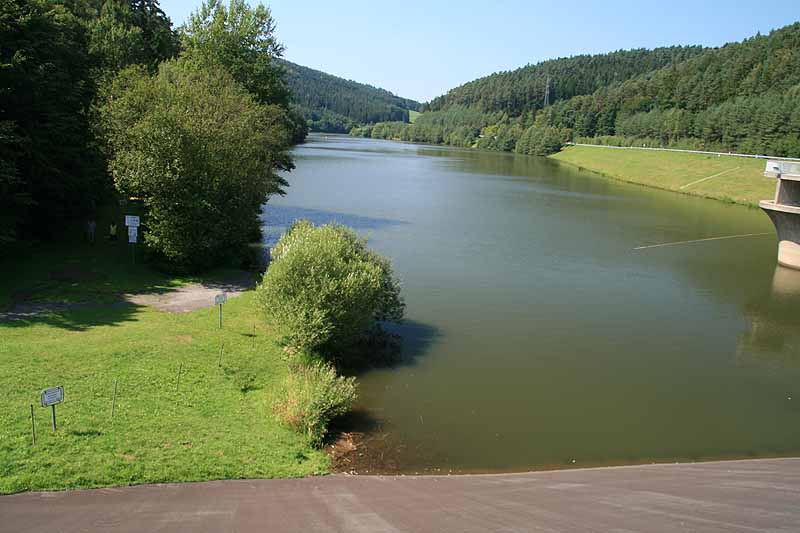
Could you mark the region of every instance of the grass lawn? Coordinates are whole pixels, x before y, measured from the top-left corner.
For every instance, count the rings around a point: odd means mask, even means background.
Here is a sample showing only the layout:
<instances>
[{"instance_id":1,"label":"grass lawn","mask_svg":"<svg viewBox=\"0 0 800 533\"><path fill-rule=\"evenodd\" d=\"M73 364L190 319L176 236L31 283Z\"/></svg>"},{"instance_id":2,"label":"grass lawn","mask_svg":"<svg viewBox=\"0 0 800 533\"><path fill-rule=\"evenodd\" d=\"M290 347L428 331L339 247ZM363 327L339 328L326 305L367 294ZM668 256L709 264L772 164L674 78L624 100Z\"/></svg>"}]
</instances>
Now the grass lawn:
<instances>
[{"instance_id":1,"label":"grass lawn","mask_svg":"<svg viewBox=\"0 0 800 533\"><path fill-rule=\"evenodd\" d=\"M623 181L752 206L757 206L759 200L774 198L775 180L763 176L766 160L728 156L724 156L595 147L569 146L551 158Z\"/></svg>"},{"instance_id":2,"label":"grass lawn","mask_svg":"<svg viewBox=\"0 0 800 533\"><path fill-rule=\"evenodd\" d=\"M224 310L224 330L218 330L216 307L185 314L172 314L119 301L119 293L139 290L162 291L193 280L162 275L140 265L132 266L127 246L99 243L93 246L82 243L48 249L36 247L0 264L0 310L10 307L14 301L62 302L60 310L20 321L0 322L0 386L4 392L0 414L0 493L34 490L108 486L156 482L308 475L327 472L328 459L324 452L311 448L303 437L279 425L271 411L273 396L288 371L279 346L255 313L252 292L228 300ZM39 407L39 393L43 388L64 385L66 402L57 407L58 430L53 433L49 408ZM34 405L37 443L31 442L30 404ZM115 380L119 380L115 416L111 420L111 406ZM224 345L223 366L218 366L220 347ZM182 364L179 389L176 381Z\"/></svg>"}]
</instances>

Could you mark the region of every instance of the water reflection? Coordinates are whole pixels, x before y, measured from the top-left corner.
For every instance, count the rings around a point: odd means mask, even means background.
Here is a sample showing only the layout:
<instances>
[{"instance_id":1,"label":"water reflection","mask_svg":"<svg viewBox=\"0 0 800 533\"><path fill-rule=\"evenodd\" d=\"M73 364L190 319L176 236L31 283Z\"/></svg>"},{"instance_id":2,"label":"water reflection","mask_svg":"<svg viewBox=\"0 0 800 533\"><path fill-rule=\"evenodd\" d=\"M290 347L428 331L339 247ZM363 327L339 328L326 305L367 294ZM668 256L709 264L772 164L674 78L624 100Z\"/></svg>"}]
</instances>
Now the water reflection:
<instances>
[{"instance_id":1,"label":"water reflection","mask_svg":"<svg viewBox=\"0 0 800 533\"><path fill-rule=\"evenodd\" d=\"M739 344L739 354L760 360L800 367L800 271L791 269L778 265L775 269L772 281L771 292L763 298L753 301L747 305L745 311L749 324L748 330L742 334Z\"/></svg>"},{"instance_id":2,"label":"water reflection","mask_svg":"<svg viewBox=\"0 0 800 533\"><path fill-rule=\"evenodd\" d=\"M364 432L366 469L410 472L506 470L730 457L787 455L800 450L799 404L786 398L799 396L800 367L797 363L800 322L796 273L775 270L775 235L633 251L639 245L701 239L714 236L762 233L773 228L768 218L756 210L615 182L540 158L375 141L334 138L302 146L287 197L271 199L264 216L276 236L295 218L345 222L368 234L373 247L391 258L402 283L410 322L402 332L411 363L371 371L359 377L359 408L369 414ZM358 156L367 152L389 157Z\"/></svg>"},{"instance_id":3,"label":"water reflection","mask_svg":"<svg viewBox=\"0 0 800 533\"><path fill-rule=\"evenodd\" d=\"M772 287L774 296L794 298L796 304L800 299L800 271L777 265L774 275ZM796 312L800 311L800 307L796 307Z\"/></svg>"}]
</instances>

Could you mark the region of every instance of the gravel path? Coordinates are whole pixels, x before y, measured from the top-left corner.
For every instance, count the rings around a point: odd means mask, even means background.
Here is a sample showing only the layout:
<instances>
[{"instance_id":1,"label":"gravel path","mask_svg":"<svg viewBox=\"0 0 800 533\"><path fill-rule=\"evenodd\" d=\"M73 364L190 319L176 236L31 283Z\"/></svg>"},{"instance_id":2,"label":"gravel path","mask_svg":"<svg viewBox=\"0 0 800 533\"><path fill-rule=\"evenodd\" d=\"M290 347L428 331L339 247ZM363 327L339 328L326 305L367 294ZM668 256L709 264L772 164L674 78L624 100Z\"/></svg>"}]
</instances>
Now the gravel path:
<instances>
[{"instance_id":1,"label":"gravel path","mask_svg":"<svg viewBox=\"0 0 800 533\"><path fill-rule=\"evenodd\" d=\"M230 298L234 298L255 287L257 278L253 273L243 272L239 275L215 281L191 284L164 292L153 292L122 294L116 302L99 304L91 301L77 302L22 301L16 302L8 309L0 312L0 322L31 319L43 313L56 313L78 309L84 309L109 305L131 304L148 306L172 313L183 313L213 306L215 296L223 291Z\"/></svg>"},{"instance_id":2,"label":"gravel path","mask_svg":"<svg viewBox=\"0 0 800 533\"><path fill-rule=\"evenodd\" d=\"M124 295L124 299L132 304L151 306L163 311L174 313L184 313L214 305L214 297L218 294L224 292L229 299L239 296L246 291L254 287L255 283L253 276L244 274L241 278L219 282L187 285L164 293L150 293L128 294Z\"/></svg>"}]
</instances>

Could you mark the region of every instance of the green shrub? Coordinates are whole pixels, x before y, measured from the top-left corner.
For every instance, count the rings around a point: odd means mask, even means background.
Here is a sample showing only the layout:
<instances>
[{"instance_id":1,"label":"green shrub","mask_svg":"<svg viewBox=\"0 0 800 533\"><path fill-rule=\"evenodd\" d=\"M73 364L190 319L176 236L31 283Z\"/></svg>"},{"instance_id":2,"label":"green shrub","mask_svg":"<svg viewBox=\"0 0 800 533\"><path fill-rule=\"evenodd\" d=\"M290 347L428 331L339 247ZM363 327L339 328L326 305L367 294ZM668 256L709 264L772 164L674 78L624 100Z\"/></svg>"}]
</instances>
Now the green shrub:
<instances>
[{"instance_id":1,"label":"green shrub","mask_svg":"<svg viewBox=\"0 0 800 533\"><path fill-rule=\"evenodd\" d=\"M274 325L292 348L319 353L331 359L335 355L342 357L381 320L401 320L405 306L400 295L400 286L387 259L367 249L365 240L358 238L353 231L343 226L334 224L316 227L308 221L300 221L291 227L272 250L272 261L257 290L258 302L268 321Z\"/></svg>"},{"instance_id":2,"label":"green shrub","mask_svg":"<svg viewBox=\"0 0 800 533\"><path fill-rule=\"evenodd\" d=\"M285 154L288 143L283 111L275 106L261 105L222 68L211 66L202 69L189 61L182 59L162 63L157 73L151 76L141 67L131 67L122 71L107 90L100 109L101 122L109 150L109 168L117 190L125 196L141 198L147 211L147 227L142 237L150 252L177 271L195 271L221 263L242 252L259 228L261 207L270 194L279 193L285 182L275 171L292 167Z\"/></svg>"},{"instance_id":3,"label":"green shrub","mask_svg":"<svg viewBox=\"0 0 800 533\"><path fill-rule=\"evenodd\" d=\"M344 414L349 410L356 398L356 385L355 378L337 376L336 370L328 363L316 362L317 363L294 365L275 404L275 411L281 421L293 429L306 435L311 443L315 445L321 444L326 434L328 424L333 418Z\"/></svg>"}]
</instances>

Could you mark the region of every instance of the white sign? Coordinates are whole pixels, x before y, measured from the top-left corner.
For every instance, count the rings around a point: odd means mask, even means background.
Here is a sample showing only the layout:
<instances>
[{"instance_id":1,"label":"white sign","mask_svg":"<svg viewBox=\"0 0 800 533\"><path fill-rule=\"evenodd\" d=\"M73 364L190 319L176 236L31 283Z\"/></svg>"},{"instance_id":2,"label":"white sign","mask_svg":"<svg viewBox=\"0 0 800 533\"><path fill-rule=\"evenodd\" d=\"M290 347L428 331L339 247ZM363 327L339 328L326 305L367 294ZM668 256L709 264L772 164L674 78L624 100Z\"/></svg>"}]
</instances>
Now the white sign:
<instances>
[{"instance_id":1,"label":"white sign","mask_svg":"<svg viewBox=\"0 0 800 533\"><path fill-rule=\"evenodd\" d=\"M215 304L217 305L221 305L225 303L226 303L227 297L225 293L221 293L215 296Z\"/></svg>"},{"instance_id":2,"label":"white sign","mask_svg":"<svg viewBox=\"0 0 800 533\"><path fill-rule=\"evenodd\" d=\"M130 215L126 215L125 218L125 225L130 228L131 227L138 227L140 224L140 217L138 216Z\"/></svg>"},{"instance_id":3,"label":"white sign","mask_svg":"<svg viewBox=\"0 0 800 533\"><path fill-rule=\"evenodd\" d=\"M128 227L128 235L129 243L135 243L137 242L138 234L138 227Z\"/></svg>"},{"instance_id":4,"label":"white sign","mask_svg":"<svg viewBox=\"0 0 800 533\"><path fill-rule=\"evenodd\" d=\"M62 386L51 388L42 391L41 396L41 405L44 407L49 406L63 402L64 396L64 391Z\"/></svg>"}]
</instances>

